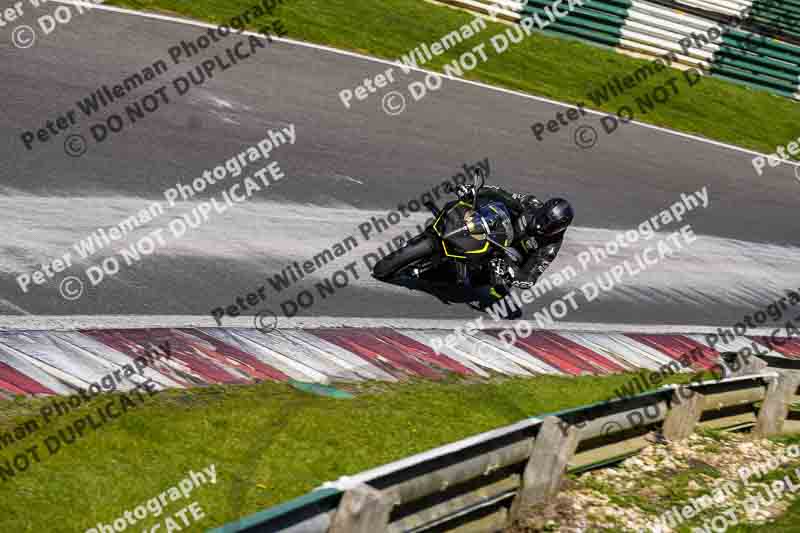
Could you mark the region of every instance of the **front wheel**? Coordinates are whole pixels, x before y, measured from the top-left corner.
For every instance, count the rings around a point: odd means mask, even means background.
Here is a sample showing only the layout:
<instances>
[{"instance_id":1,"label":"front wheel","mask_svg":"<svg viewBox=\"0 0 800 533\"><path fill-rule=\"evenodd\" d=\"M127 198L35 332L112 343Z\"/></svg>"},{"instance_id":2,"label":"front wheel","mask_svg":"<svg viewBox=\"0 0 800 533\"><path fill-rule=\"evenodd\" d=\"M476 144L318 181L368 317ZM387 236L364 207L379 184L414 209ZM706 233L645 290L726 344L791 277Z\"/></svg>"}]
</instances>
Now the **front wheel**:
<instances>
[{"instance_id":1,"label":"front wheel","mask_svg":"<svg viewBox=\"0 0 800 533\"><path fill-rule=\"evenodd\" d=\"M419 240L410 242L405 246L396 251L391 253L384 258L377 262L373 270L373 276L380 280L385 280L396 274L400 271L423 259L428 258L436 252L436 243L433 236L423 234Z\"/></svg>"}]
</instances>

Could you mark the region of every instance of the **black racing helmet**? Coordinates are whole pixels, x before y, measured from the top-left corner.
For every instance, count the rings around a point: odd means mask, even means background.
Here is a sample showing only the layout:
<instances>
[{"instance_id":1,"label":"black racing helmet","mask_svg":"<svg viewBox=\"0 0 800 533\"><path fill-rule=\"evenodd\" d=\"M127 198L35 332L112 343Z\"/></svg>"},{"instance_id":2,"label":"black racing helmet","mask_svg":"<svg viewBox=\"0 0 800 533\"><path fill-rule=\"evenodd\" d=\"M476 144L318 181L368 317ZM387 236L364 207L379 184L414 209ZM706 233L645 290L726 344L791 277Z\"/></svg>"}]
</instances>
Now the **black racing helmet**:
<instances>
[{"instance_id":1,"label":"black racing helmet","mask_svg":"<svg viewBox=\"0 0 800 533\"><path fill-rule=\"evenodd\" d=\"M544 203L542 207L537 210L534 216L528 225L527 232L530 235L542 237L551 237L563 232L571 223L574 217L574 213L571 205L567 200L560 198L553 198Z\"/></svg>"}]
</instances>

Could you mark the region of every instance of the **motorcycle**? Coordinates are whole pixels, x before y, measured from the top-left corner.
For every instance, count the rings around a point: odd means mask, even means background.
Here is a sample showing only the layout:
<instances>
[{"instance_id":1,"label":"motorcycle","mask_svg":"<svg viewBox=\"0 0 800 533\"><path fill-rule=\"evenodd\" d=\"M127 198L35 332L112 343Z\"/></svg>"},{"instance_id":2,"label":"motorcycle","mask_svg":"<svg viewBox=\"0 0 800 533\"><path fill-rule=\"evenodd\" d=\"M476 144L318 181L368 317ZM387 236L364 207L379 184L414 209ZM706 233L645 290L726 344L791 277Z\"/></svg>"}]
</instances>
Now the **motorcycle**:
<instances>
[{"instance_id":1,"label":"motorcycle","mask_svg":"<svg viewBox=\"0 0 800 533\"><path fill-rule=\"evenodd\" d=\"M485 186L485 177L481 169L473 172L473 194L472 205L463 199L446 204L444 210L439 210L434 202L424 204L433 212L434 219L421 234L413 238L401 248L389 254L376 263L373 269L373 277L382 281L389 281L396 278L422 278L426 272L437 271L446 266L454 267L461 281L469 278L470 273L481 271L493 257L504 255L516 266L523 262L522 255L510 246L514 239L514 228L509 210L502 202L490 201L478 205L479 192Z\"/></svg>"}]
</instances>

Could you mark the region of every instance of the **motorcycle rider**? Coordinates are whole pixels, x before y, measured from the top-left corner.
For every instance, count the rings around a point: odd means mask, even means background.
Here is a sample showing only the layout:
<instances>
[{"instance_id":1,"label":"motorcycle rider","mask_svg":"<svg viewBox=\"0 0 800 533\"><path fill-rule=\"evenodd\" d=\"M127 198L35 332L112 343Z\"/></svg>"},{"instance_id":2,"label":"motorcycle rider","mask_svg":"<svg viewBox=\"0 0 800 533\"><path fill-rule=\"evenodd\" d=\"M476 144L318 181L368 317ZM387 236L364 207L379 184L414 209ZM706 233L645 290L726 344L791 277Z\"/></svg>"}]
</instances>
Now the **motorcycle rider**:
<instances>
[{"instance_id":1,"label":"motorcycle rider","mask_svg":"<svg viewBox=\"0 0 800 533\"><path fill-rule=\"evenodd\" d=\"M574 214L570 203L562 198L553 198L543 203L533 194L510 193L496 186L484 186L477 195L479 204L494 201L502 202L511 213L516 237L510 246L524 257L522 264L512 264L504 258L495 258L490 261L488 267L488 291L493 299L499 299L505 296L511 287L531 288L556 257L563 241L565 231L573 220ZM474 195L474 185L461 185L455 192L461 201L472 202ZM459 281L470 283L465 278Z\"/></svg>"}]
</instances>

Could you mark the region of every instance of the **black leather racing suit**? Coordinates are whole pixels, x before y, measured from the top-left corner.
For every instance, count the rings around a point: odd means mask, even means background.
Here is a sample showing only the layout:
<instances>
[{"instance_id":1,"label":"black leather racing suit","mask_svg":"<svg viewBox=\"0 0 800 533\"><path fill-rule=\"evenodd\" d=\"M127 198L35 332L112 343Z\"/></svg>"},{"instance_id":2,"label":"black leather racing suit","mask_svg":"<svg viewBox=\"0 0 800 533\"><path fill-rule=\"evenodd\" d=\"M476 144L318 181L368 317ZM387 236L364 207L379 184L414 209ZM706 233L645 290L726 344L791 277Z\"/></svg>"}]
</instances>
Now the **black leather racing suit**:
<instances>
[{"instance_id":1,"label":"black leather racing suit","mask_svg":"<svg viewBox=\"0 0 800 533\"><path fill-rule=\"evenodd\" d=\"M520 253L524 259L521 265L514 265L510 260L506 261L511 272L506 277L491 276L490 284L499 291L505 293L509 287L514 286L522 288L529 288L533 286L541 275L549 266L557 255L563 241L564 232L552 237L534 237L527 234L526 229L529 223L534 217L538 209L542 207L542 203L532 194L510 193L496 186L485 186L479 191L478 198L480 204L490 201L499 201L506 205L512 216L512 221L514 225L515 237L512 247Z\"/></svg>"}]
</instances>

